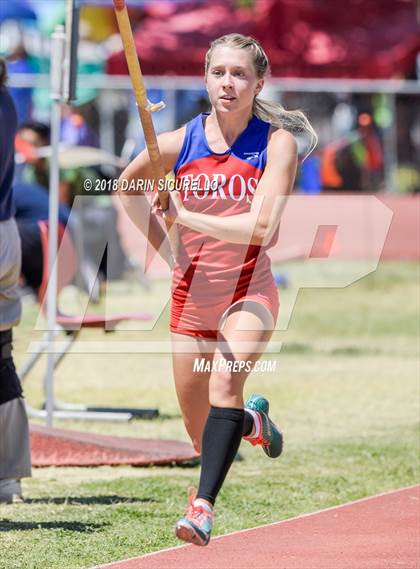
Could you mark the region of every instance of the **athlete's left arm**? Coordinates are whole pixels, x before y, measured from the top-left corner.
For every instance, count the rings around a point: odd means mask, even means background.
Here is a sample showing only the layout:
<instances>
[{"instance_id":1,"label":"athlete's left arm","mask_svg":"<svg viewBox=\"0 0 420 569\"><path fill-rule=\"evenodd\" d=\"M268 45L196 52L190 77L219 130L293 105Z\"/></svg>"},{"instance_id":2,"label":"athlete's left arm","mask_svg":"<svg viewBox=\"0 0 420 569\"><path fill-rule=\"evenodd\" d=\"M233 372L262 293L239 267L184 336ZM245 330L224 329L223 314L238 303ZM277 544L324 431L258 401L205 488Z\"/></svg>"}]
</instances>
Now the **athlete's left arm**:
<instances>
[{"instance_id":1,"label":"athlete's left arm","mask_svg":"<svg viewBox=\"0 0 420 569\"><path fill-rule=\"evenodd\" d=\"M169 216L178 223L220 240L241 244L265 245L269 243L280 222L280 217L288 196L292 190L297 168L297 144L292 134L281 129L272 133L268 146L266 167L255 192L249 212L223 217L193 212L183 207L181 199L177 192L171 192L172 207Z\"/></svg>"}]
</instances>

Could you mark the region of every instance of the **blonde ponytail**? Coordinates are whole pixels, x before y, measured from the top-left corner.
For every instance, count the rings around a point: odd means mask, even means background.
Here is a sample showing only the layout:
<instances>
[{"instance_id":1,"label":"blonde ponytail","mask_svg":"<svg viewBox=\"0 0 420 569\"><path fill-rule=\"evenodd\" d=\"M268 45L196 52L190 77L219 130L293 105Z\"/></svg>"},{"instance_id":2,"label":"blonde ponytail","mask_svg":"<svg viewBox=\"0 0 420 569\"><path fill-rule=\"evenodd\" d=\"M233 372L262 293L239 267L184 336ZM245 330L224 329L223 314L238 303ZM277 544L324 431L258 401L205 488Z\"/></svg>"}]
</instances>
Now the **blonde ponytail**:
<instances>
[{"instance_id":1,"label":"blonde ponytail","mask_svg":"<svg viewBox=\"0 0 420 569\"><path fill-rule=\"evenodd\" d=\"M304 137L308 139L307 148L305 152L305 159L316 146L318 138L315 131L307 118L303 112L298 110L287 111L281 104L271 102L255 97L253 107L253 113L260 119L270 123L275 127L284 129L299 137ZM268 59L262 47L257 40L251 37L235 33L225 35L218 38L212 42L205 58L205 73L207 74L212 54L215 48L219 46L223 46L248 50L251 54L258 79L264 78L269 75L270 69Z\"/></svg>"},{"instance_id":2,"label":"blonde ponytail","mask_svg":"<svg viewBox=\"0 0 420 569\"><path fill-rule=\"evenodd\" d=\"M279 103L275 103L256 97L253 106L253 113L259 118L264 121L269 122L272 126L286 130L299 137L302 136L308 140L305 146L305 158L313 151L316 146L318 139L316 132L303 112L299 110L287 110Z\"/></svg>"}]
</instances>

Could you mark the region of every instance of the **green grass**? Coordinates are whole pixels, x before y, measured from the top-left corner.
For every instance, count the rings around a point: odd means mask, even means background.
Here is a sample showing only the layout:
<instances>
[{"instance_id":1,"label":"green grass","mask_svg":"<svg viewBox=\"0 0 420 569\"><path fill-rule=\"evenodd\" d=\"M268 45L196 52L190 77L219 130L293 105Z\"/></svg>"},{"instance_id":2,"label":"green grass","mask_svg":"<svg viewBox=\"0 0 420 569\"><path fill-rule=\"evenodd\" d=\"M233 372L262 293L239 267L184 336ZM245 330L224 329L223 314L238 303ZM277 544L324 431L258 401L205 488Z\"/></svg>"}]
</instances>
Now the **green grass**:
<instances>
[{"instance_id":1,"label":"green grass","mask_svg":"<svg viewBox=\"0 0 420 569\"><path fill-rule=\"evenodd\" d=\"M419 272L415 263L382 263L375 273L343 289L306 289L299 292L288 330L275 332L274 340L284 342L280 354L266 354L265 358L277 360L277 372L250 376L246 391L262 391L269 396L275 418L285 431L285 450L281 459L272 462L259 450L243 443L241 450L243 461L235 462L218 500L215 535L267 523L419 482ZM187 486L197 482L198 468L158 468L103 467L97 468L35 469L33 478L24 480L25 504L0 507L0 569L77 569L145 553L177 544L172 526L185 507ZM67 356L56 375L56 395L62 399L100 403L158 406L163 416L158 421L139 421L128 424L60 423L56 426L139 437L187 438L179 414L172 379L169 353L127 353L74 354ZM139 293L133 284L116 283L109 287L111 309L148 309L155 312L167 296L168 282L157 282L152 293ZM167 310L151 332L126 329L115 335L106 335L105 342L167 340ZM22 326L16 331L16 358L20 363L30 341L39 339L41 333L33 330L37 309L28 306ZM40 362L26 385L26 395L33 404L41 402L41 384L45 362ZM293 284L305 277L305 264L290 264L283 267ZM83 331L80 344L101 339L97 332ZM290 290L280 292L284 304L293 297ZM67 293L66 302L74 304L74 293Z\"/></svg>"}]
</instances>

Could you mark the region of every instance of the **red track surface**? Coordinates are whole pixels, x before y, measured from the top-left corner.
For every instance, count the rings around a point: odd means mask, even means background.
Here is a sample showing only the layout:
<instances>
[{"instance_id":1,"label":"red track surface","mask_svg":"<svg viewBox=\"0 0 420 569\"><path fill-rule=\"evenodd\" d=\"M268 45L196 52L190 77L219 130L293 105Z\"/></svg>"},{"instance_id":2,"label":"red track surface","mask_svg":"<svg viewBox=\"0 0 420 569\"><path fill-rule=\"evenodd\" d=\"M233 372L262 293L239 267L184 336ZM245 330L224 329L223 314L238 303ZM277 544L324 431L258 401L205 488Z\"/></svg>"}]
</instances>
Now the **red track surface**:
<instances>
[{"instance_id":1,"label":"red track surface","mask_svg":"<svg viewBox=\"0 0 420 569\"><path fill-rule=\"evenodd\" d=\"M369 498L277 523L239 532L213 539L208 547L182 546L128 560L100 566L110 569L301 569L420 569L420 485Z\"/></svg>"},{"instance_id":2,"label":"red track surface","mask_svg":"<svg viewBox=\"0 0 420 569\"><path fill-rule=\"evenodd\" d=\"M128 465L139 466L179 464L197 459L197 455L191 445L183 442L157 439L139 439L126 437L110 436L64 429L50 428L38 425L30 425L32 465L37 467L54 466L88 466L111 465Z\"/></svg>"}]
</instances>

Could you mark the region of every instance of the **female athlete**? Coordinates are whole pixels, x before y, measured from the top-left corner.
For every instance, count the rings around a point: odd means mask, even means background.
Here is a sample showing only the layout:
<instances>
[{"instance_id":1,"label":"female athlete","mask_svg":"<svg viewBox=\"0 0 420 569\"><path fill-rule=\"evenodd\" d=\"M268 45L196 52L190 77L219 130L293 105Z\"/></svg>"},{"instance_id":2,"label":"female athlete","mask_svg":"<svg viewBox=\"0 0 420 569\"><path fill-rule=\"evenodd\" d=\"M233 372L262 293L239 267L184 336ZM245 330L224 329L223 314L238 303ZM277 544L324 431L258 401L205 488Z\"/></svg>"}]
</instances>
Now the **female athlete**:
<instances>
[{"instance_id":1,"label":"female athlete","mask_svg":"<svg viewBox=\"0 0 420 569\"><path fill-rule=\"evenodd\" d=\"M278 315L278 293L273 278L267 250L275 241L281 215L286 200L293 187L297 165L297 145L293 133L309 135L311 149L316 143L316 135L305 116L300 111L287 111L280 105L261 100L258 96L269 71L269 62L258 41L238 34L230 34L214 40L206 56L205 79L212 112L200 114L180 129L159 135L158 142L166 174L174 171L177 191L170 192L170 208L163 213L155 199L153 207L135 192L119 192L127 212L147 236L150 242L173 267L168 239L156 217L161 216L176 224L180 243L173 270L170 324L173 353L173 368L176 390L185 426L195 448L202 456L199 487L196 495L191 497L187 514L176 523L176 535L182 540L199 545L208 545L213 524L215 500L228 472L243 437L254 445L260 445L269 457L277 458L282 450L282 435L268 415L269 405L267 399L259 395L252 395L244 405L243 393L245 381L270 340ZM153 178L147 151L143 151L126 169L120 178L130 187L133 180Z\"/></svg>"}]
</instances>

